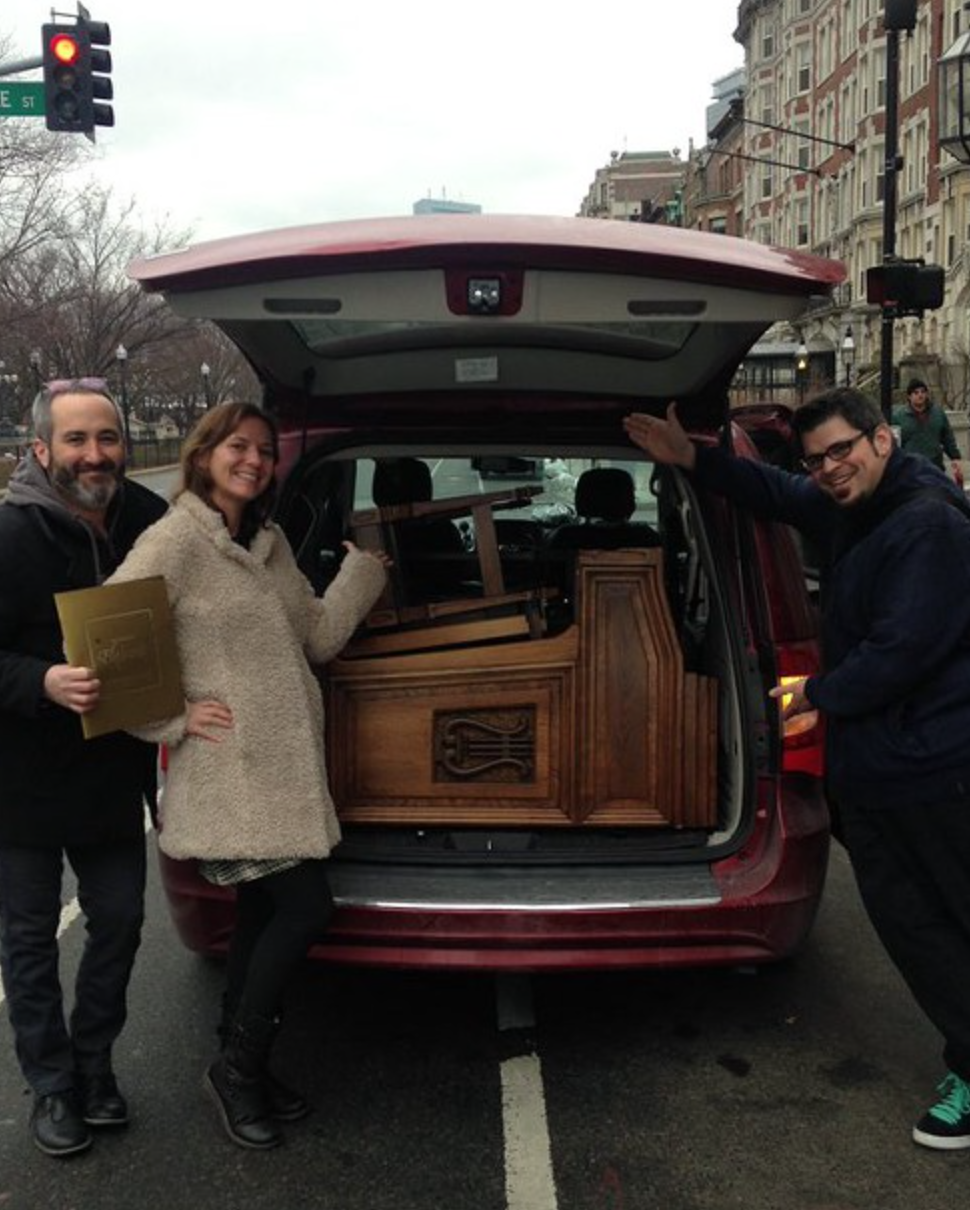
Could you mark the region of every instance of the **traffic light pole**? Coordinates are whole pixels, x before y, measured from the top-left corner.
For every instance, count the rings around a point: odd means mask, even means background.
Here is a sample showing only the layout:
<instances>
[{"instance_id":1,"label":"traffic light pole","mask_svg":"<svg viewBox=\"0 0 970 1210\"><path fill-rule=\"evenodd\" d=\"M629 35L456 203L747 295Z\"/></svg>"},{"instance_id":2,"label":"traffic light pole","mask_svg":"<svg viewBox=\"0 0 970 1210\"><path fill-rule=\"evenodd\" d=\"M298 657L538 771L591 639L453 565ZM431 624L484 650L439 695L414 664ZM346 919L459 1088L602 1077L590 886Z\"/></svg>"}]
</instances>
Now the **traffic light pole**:
<instances>
[{"instance_id":1,"label":"traffic light pole","mask_svg":"<svg viewBox=\"0 0 970 1210\"><path fill-rule=\"evenodd\" d=\"M34 58L26 59L0 65L0 78L19 74L28 71L43 67L44 61L43 57L39 56Z\"/></svg>"},{"instance_id":2,"label":"traffic light pole","mask_svg":"<svg viewBox=\"0 0 970 1210\"><path fill-rule=\"evenodd\" d=\"M886 70L885 165L883 211L883 265L895 261L896 241L897 189L897 175L902 166L898 151L898 113L899 29L887 27ZM883 303L881 323L880 404L885 421L890 422L892 410L892 391L894 372L894 308Z\"/></svg>"}]
</instances>

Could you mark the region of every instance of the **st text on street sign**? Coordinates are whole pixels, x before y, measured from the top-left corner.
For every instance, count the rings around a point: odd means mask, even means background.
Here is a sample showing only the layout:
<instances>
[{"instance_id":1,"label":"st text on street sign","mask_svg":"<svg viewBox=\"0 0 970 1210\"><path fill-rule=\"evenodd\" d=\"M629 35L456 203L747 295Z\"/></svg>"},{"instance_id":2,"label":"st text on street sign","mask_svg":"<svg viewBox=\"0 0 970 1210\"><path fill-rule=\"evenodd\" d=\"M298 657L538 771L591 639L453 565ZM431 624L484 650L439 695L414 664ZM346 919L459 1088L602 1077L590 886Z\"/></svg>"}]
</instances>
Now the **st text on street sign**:
<instances>
[{"instance_id":1,"label":"st text on street sign","mask_svg":"<svg viewBox=\"0 0 970 1210\"><path fill-rule=\"evenodd\" d=\"M21 116L43 116L45 111L44 98L44 86L42 82L0 82L0 117Z\"/></svg>"}]
</instances>

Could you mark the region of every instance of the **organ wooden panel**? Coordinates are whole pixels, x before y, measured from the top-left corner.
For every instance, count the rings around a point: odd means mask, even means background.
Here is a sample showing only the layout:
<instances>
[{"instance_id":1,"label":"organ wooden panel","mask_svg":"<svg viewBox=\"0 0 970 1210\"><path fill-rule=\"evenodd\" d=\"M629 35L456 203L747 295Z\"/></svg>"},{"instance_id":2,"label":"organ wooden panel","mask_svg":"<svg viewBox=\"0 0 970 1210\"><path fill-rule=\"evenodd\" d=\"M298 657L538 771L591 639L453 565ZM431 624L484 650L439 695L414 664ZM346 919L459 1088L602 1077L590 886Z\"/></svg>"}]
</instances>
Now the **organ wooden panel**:
<instances>
[{"instance_id":1,"label":"organ wooden panel","mask_svg":"<svg viewBox=\"0 0 970 1210\"><path fill-rule=\"evenodd\" d=\"M712 827L716 820L716 744L717 686L713 679L686 672L664 589L661 550L582 551L577 564L577 606L574 624L558 636L509 639L488 643L487 621L463 620L457 646L374 655L365 640L331 665L326 678L331 783L341 818L350 823L522 827L632 826Z\"/></svg>"}]
</instances>

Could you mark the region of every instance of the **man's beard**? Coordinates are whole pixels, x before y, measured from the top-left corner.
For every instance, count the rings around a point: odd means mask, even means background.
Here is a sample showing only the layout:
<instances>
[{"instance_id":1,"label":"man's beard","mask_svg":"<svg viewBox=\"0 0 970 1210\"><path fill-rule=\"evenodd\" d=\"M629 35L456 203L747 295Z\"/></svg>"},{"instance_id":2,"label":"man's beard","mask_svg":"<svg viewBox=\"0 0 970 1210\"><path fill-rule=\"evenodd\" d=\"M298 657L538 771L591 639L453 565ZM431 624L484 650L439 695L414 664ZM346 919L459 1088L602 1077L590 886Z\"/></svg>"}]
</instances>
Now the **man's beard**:
<instances>
[{"instance_id":1,"label":"man's beard","mask_svg":"<svg viewBox=\"0 0 970 1210\"><path fill-rule=\"evenodd\" d=\"M102 511L107 508L116 493L123 474L123 468L112 460L106 459L97 464L67 465L53 462L49 473L52 484L76 506L87 511ZM81 483L79 475L92 471L98 471L111 478L90 487Z\"/></svg>"}]
</instances>

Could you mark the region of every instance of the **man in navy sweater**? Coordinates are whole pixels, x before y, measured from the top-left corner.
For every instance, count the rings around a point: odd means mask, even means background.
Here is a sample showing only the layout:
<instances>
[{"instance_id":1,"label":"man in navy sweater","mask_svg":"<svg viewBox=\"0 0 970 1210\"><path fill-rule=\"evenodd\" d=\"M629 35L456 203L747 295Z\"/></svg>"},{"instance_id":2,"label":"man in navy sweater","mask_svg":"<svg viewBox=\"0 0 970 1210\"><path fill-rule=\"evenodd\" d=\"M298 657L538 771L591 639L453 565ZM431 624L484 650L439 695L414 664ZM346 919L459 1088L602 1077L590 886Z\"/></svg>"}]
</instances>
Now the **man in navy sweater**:
<instances>
[{"instance_id":1,"label":"man in navy sweater","mask_svg":"<svg viewBox=\"0 0 970 1210\"><path fill-rule=\"evenodd\" d=\"M623 422L629 437L656 461L685 469L700 483L760 516L792 524L813 540L822 556L822 635L824 672L796 683L787 715L818 709L826 715L826 775L863 901L883 944L923 1010L944 1036L947 1072L938 1099L912 1130L916 1143L943 1151L970 1147L970 523L962 493L930 461L895 449L891 430L875 403L853 388L839 388L813 398L792 419L807 475L798 475L712 447L694 446L669 405L666 419L635 413Z\"/></svg>"}]
</instances>

